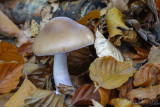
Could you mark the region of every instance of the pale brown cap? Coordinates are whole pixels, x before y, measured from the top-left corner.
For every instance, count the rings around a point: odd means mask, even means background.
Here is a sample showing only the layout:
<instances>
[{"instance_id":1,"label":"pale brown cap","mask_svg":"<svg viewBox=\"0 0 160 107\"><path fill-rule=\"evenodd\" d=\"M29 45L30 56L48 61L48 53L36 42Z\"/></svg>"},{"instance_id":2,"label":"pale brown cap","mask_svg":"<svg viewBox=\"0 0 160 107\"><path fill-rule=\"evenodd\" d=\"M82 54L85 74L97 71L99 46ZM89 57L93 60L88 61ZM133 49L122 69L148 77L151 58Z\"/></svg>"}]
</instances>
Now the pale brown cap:
<instances>
[{"instance_id":1,"label":"pale brown cap","mask_svg":"<svg viewBox=\"0 0 160 107\"><path fill-rule=\"evenodd\" d=\"M91 30L84 26L80 24L79 24L73 20L69 18L65 17L58 17L54 18L47 24L46 25L40 32L36 38L33 45L33 51L37 56L52 55L58 53L64 53L72 51L86 46L91 45L94 43L94 35Z\"/></svg>"}]
</instances>

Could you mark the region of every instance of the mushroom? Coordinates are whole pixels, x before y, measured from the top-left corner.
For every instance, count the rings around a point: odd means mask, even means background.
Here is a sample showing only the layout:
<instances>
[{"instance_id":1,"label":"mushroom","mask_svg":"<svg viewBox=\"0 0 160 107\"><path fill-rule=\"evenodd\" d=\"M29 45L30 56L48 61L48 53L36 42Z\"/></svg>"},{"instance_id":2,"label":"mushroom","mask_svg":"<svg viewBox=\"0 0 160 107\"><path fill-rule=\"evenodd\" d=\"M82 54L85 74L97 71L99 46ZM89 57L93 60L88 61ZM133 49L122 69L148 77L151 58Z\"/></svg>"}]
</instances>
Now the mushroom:
<instances>
[{"instance_id":1,"label":"mushroom","mask_svg":"<svg viewBox=\"0 0 160 107\"><path fill-rule=\"evenodd\" d=\"M44 28L40 31L33 44L33 51L35 55L40 56L50 55L54 55L53 74L56 87L57 86L61 83L67 85L72 86L72 84L69 76L67 64L67 52L70 52L81 48L86 46L91 45L94 43L94 35L90 29L80 24L69 18L65 17L57 17L50 20L50 22L46 24Z\"/></svg>"}]
</instances>

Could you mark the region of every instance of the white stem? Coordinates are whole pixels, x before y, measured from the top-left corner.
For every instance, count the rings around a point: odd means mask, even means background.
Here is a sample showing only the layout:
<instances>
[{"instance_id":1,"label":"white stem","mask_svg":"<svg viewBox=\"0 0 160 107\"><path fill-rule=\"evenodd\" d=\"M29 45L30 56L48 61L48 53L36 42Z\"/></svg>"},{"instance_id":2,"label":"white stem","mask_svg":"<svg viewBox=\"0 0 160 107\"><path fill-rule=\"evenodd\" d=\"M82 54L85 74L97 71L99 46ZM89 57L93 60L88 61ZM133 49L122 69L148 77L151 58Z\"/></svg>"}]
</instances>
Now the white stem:
<instances>
[{"instance_id":1,"label":"white stem","mask_svg":"<svg viewBox=\"0 0 160 107\"><path fill-rule=\"evenodd\" d=\"M54 74L53 72L54 77L55 85L58 86L60 82L61 83L67 85L72 86L72 85L68 71L67 62L67 54L65 53L61 53L59 54L55 54L54 57L54 67L53 65Z\"/></svg>"}]
</instances>

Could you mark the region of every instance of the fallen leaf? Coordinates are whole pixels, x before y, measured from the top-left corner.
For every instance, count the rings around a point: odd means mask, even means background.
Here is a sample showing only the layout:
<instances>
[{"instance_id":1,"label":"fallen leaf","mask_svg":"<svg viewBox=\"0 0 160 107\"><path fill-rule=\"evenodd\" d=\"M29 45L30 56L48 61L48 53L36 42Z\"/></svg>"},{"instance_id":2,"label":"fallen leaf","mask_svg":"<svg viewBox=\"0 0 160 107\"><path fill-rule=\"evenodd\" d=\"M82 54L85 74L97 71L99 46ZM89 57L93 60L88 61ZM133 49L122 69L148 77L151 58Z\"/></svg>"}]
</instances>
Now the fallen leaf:
<instances>
[{"instance_id":1,"label":"fallen leaf","mask_svg":"<svg viewBox=\"0 0 160 107\"><path fill-rule=\"evenodd\" d=\"M149 62L155 62L159 64L160 64L160 47L158 47L152 46L152 47L149 53L148 58Z\"/></svg>"},{"instance_id":2,"label":"fallen leaf","mask_svg":"<svg viewBox=\"0 0 160 107\"><path fill-rule=\"evenodd\" d=\"M160 0L156 0L156 5L159 11L159 17L160 15Z\"/></svg>"},{"instance_id":3,"label":"fallen leaf","mask_svg":"<svg viewBox=\"0 0 160 107\"><path fill-rule=\"evenodd\" d=\"M7 16L0 10L0 31L4 32L10 34L8 35L16 36L16 33L17 35L20 30Z\"/></svg>"},{"instance_id":4,"label":"fallen leaf","mask_svg":"<svg viewBox=\"0 0 160 107\"><path fill-rule=\"evenodd\" d=\"M105 107L103 106L98 102L93 99L92 100L93 106L87 106L90 107Z\"/></svg>"},{"instance_id":5,"label":"fallen leaf","mask_svg":"<svg viewBox=\"0 0 160 107\"><path fill-rule=\"evenodd\" d=\"M132 100L137 99L141 100L146 99L155 99L160 93L160 85L156 85L154 86L150 86L145 88L141 88L133 89L127 94L127 99Z\"/></svg>"},{"instance_id":6,"label":"fallen leaf","mask_svg":"<svg viewBox=\"0 0 160 107\"><path fill-rule=\"evenodd\" d=\"M120 11L114 7L112 8L108 11L108 12L106 16L106 21L109 34L109 37L110 41L114 43L114 45L119 46L121 45L121 40L123 35L124 35L121 29L118 28L122 28L128 30L129 30L129 26L128 28L123 21L122 16L122 15L121 11Z\"/></svg>"},{"instance_id":7,"label":"fallen leaf","mask_svg":"<svg viewBox=\"0 0 160 107\"><path fill-rule=\"evenodd\" d=\"M24 77L26 72L27 74L27 75L31 74L31 73L39 68L38 64L29 63L25 63L23 67L23 75Z\"/></svg>"},{"instance_id":8,"label":"fallen leaf","mask_svg":"<svg viewBox=\"0 0 160 107\"><path fill-rule=\"evenodd\" d=\"M72 86L70 86L63 84L60 83L59 86L56 86L61 94L66 95L73 96L76 89Z\"/></svg>"},{"instance_id":9,"label":"fallen leaf","mask_svg":"<svg viewBox=\"0 0 160 107\"><path fill-rule=\"evenodd\" d=\"M110 96L110 90L105 89L101 87L100 88L99 86L98 91L101 97L101 99L100 103L104 106L107 104ZM96 88L98 85L95 81L94 83Z\"/></svg>"},{"instance_id":10,"label":"fallen leaf","mask_svg":"<svg viewBox=\"0 0 160 107\"><path fill-rule=\"evenodd\" d=\"M142 56L143 58L147 58L149 53L150 49L149 47L143 48L134 47L135 50L137 51L138 55Z\"/></svg>"},{"instance_id":11,"label":"fallen leaf","mask_svg":"<svg viewBox=\"0 0 160 107\"><path fill-rule=\"evenodd\" d=\"M33 36L36 36L39 32L39 26L37 22L33 19L32 18L31 27L31 32Z\"/></svg>"},{"instance_id":12,"label":"fallen leaf","mask_svg":"<svg viewBox=\"0 0 160 107\"><path fill-rule=\"evenodd\" d=\"M5 107L21 107L24 103L25 98L29 97L31 94L36 88L28 79L25 79L23 82L23 83L19 89L8 101L5 105Z\"/></svg>"},{"instance_id":13,"label":"fallen leaf","mask_svg":"<svg viewBox=\"0 0 160 107\"><path fill-rule=\"evenodd\" d=\"M0 60L4 62L10 62L14 61L12 62L24 63L22 56L21 56L17 50L16 46L12 45L11 44L7 42L1 41L0 44Z\"/></svg>"},{"instance_id":14,"label":"fallen leaf","mask_svg":"<svg viewBox=\"0 0 160 107\"><path fill-rule=\"evenodd\" d=\"M58 95L52 91L48 90L43 90L37 89L33 91L32 92L30 96L31 97L29 97L24 100L24 105L23 103L22 107L41 107L39 106L48 107L64 107L63 100L64 102L64 96L61 95L61 96Z\"/></svg>"},{"instance_id":15,"label":"fallen leaf","mask_svg":"<svg viewBox=\"0 0 160 107\"><path fill-rule=\"evenodd\" d=\"M20 78L22 74L22 72L23 64L21 64L13 62L6 62L8 63L4 62L6 63L0 63L0 94L8 93L12 90L16 88L19 82Z\"/></svg>"},{"instance_id":16,"label":"fallen leaf","mask_svg":"<svg viewBox=\"0 0 160 107\"><path fill-rule=\"evenodd\" d=\"M149 62L145 64L146 65L141 66L139 70L135 73L134 78L134 82L133 80L134 86L149 86L154 84L158 84L160 82L159 78L160 76L159 72L160 74L160 65L157 63L151 63Z\"/></svg>"},{"instance_id":17,"label":"fallen leaf","mask_svg":"<svg viewBox=\"0 0 160 107\"><path fill-rule=\"evenodd\" d=\"M133 75L135 71L133 67L131 67L131 62L129 61L120 62L113 58L114 57L108 56L109 57L103 56L105 57L97 58L93 61L95 62L92 62L89 69L90 71L90 76L91 80L96 82L98 83L100 87L102 87L106 89L112 89L120 87L120 86L128 80L128 78L132 76Z\"/></svg>"},{"instance_id":18,"label":"fallen leaf","mask_svg":"<svg viewBox=\"0 0 160 107\"><path fill-rule=\"evenodd\" d=\"M131 78L121 86L118 88L119 92L119 97L122 98L126 98L127 93L131 90L133 89L133 78Z\"/></svg>"},{"instance_id":19,"label":"fallen leaf","mask_svg":"<svg viewBox=\"0 0 160 107\"><path fill-rule=\"evenodd\" d=\"M72 100L71 104L75 106L80 106L91 105L92 103L91 99L94 99L99 102L100 100L100 95L98 91L94 92L93 92L95 88L94 85L90 84L85 84L87 85L84 85L77 89L76 92L75 91L73 98L72 96Z\"/></svg>"},{"instance_id":20,"label":"fallen leaf","mask_svg":"<svg viewBox=\"0 0 160 107\"><path fill-rule=\"evenodd\" d=\"M9 93L1 95L0 96L0 105L1 107L5 107L5 103L15 94L13 93Z\"/></svg>"},{"instance_id":21,"label":"fallen leaf","mask_svg":"<svg viewBox=\"0 0 160 107\"><path fill-rule=\"evenodd\" d=\"M113 6L114 7L115 7L121 11L124 12L128 12L129 10L128 5L127 4L129 0L111 0L111 2Z\"/></svg>"},{"instance_id":22,"label":"fallen leaf","mask_svg":"<svg viewBox=\"0 0 160 107\"><path fill-rule=\"evenodd\" d=\"M44 29L44 27L51 19L52 18L52 14L48 13L47 13L40 23L40 31L41 31L43 27Z\"/></svg>"},{"instance_id":23,"label":"fallen leaf","mask_svg":"<svg viewBox=\"0 0 160 107\"><path fill-rule=\"evenodd\" d=\"M96 37L95 41L94 46L96 50L97 56L100 57L106 56L110 56L114 57L117 61L123 62L123 57L118 49L113 45L106 39L105 38L97 29L96 33Z\"/></svg>"},{"instance_id":24,"label":"fallen leaf","mask_svg":"<svg viewBox=\"0 0 160 107\"><path fill-rule=\"evenodd\" d=\"M140 105L131 103L129 100L120 98L115 98L111 100L111 102L114 106L115 107L143 107Z\"/></svg>"},{"instance_id":25,"label":"fallen leaf","mask_svg":"<svg viewBox=\"0 0 160 107\"><path fill-rule=\"evenodd\" d=\"M26 53L32 53L33 51L32 52L32 47L33 43L29 42L22 44L19 48L18 46L18 51L22 56Z\"/></svg>"},{"instance_id":26,"label":"fallen leaf","mask_svg":"<svg viewBox=\"0 0 160 107\"><path fill-rule=\"evenodd\" d=\"M89 23L93 20L100 17L100 11L96 10L92 10L94 11L88 13L88 14L78 21L76 21L80 24L85 25L83 26L88 26Z\"/></svg>"}]
</instances>

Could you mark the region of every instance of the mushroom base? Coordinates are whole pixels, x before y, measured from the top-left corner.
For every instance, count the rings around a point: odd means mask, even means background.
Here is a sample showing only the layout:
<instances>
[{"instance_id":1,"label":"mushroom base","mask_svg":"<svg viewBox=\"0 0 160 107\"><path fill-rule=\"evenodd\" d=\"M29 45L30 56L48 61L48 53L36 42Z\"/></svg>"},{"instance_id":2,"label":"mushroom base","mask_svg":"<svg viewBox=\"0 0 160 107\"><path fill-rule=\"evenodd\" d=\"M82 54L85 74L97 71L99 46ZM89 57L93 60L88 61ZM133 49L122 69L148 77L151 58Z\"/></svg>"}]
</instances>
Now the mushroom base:
<instances>
[{"instance_id":1,"label":"mushroom base","mask_svg":"<svg viewBox=\"0 0 160 107\"><path fill-rule=\"evenodd\" d=\"M59 84L60 83L67 85L72 86L72 85L68 71L67 62L67 54L65 53L61 53L59 54L55 54L54 57L54 64L53 68L54 72L53 73L55 84L57 87Z\"/></svg>"}]
</instances>

